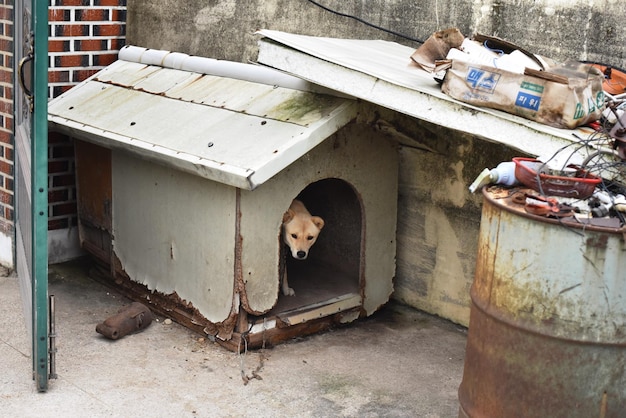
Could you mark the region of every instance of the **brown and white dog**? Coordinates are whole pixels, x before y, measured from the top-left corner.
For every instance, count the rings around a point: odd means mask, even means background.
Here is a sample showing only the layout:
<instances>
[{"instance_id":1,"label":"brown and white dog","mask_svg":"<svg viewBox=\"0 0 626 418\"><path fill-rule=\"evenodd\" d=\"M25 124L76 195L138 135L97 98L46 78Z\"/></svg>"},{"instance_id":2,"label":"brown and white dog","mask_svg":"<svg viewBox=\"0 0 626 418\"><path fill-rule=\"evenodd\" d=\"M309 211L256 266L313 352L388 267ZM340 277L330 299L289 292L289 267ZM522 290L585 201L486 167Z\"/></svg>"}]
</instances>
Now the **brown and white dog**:
<instances>
[{"instance_id":1,"label":"brown and white dog","mask_svg":"<svg viewBox=\"0 0 626 418\"><path fill-rule=\"evenodd\" d=\"M318 216L312 216L301 201L294 199L289 208L283 216L282 233L284 243L288 246L292 257L297 260L306 260L310 249L316 241L322 228L324 227L324 220ZM282 276L282 291L284 295L292 296L296 293L288 284L286 263L285 261Z\"/></svg>"}]
</instances>

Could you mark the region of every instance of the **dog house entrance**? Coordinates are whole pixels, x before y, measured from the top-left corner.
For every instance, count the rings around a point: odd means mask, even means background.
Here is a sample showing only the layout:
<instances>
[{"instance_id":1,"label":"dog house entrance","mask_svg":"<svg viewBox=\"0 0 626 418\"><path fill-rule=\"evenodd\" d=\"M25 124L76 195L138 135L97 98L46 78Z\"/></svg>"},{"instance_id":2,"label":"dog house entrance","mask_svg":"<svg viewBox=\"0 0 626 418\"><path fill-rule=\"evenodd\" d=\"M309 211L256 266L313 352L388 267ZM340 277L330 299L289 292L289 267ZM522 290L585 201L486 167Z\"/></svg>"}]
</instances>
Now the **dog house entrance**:
<instances>
[{"instance_id":1,"label":"dog house entrance","mask_svg":"<svg viewBox=\"0 0 626 418\"><path fill-rule=\"evenodd\" d=\"M260 317L250 317L252 323L259 320L280 319L294 326L294 317L298 322L336 313L344 309L358 308L361 303L361 263L362 227L363 223L361 205L358 197L353 188L345 181L338 179L324 179L311 184L304 189L296 198L303 202L311 214L323 217L325 225L306 260L295 260L287 251L285 255L290 286L295 290L295 296L286 296L281 293L275 306L267 313ZM329 310L324 311L323 306L332 306ZM307 316L312 310L316 310L314 314Z\"/></svg>"}]
</instances>

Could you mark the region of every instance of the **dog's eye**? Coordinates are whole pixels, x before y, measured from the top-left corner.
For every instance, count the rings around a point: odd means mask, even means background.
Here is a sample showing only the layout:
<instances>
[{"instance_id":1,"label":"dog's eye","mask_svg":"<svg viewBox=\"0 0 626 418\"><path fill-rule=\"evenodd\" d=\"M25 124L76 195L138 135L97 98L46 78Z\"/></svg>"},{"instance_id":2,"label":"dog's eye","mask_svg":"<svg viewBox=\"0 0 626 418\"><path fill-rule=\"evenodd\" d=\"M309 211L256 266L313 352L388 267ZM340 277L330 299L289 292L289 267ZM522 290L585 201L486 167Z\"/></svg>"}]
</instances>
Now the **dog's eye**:
<instances>
[{"instance_id":1,"label":"dog's eye","mask_svg":"<svg viewBox=\"0 0 626 418\"><path fill-rule=\"evenodd\" d=\"M291 234L291 237L295 239L297 239L297 234Z\"/></svg>"},{"instance_id":2,"label":"dog's eye","mask_svg":"<svg viewBox=\"0 0 626 418\"><path fill-rule=\"evenodd\" d=\"M311 236L307 236L307 240L309 240L309 241L313 239L315 237Z\"/></svg>"}]
</instances>

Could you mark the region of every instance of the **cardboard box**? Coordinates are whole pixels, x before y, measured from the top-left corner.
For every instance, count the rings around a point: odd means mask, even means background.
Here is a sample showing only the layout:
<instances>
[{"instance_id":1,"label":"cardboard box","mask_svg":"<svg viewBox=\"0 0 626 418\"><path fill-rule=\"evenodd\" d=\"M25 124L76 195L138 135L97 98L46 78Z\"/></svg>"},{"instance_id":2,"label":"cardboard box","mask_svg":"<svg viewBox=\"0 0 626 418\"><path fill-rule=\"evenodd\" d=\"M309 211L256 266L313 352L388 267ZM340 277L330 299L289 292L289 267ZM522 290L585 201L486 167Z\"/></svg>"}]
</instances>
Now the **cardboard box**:
<instances>
[{"instance_id":1,"label":"cardboard box","mask_svg":"<svg viewBox=\"0 0 626 418\"><path fill-rule=\"evenodd\" d=\"M599 119L604 109L603 73L590 65L573 61L547 66L539 70L528 68L520 74L492 66L453 59L451 66L447 71L442 86L442 91L452 97L469 104L497 109L554 127L571 129ZM540 60L544 65L547 61Z\"/></svg>"}]
</instances>

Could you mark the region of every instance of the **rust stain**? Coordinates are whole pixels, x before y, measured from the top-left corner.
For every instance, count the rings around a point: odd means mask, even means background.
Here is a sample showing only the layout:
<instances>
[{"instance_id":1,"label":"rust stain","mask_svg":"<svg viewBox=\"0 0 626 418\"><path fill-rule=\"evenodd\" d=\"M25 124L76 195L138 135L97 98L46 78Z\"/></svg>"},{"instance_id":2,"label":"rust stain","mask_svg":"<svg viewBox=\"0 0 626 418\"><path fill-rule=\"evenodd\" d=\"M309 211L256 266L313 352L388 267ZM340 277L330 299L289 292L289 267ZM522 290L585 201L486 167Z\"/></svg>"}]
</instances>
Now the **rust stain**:
<instances>
[{"instance_id":1,"label":"rust stain","mask_svg":"<svg viewBox=\"0 0 626 418\"><path fill-rule=\"evenodd\" d=\"M107 231L112 232L111 202L112 200L111 151L98 145L93 144L83 141L75 140L75 148L77 192L79 217Z\"/></svg>"},{"instance_id":2,"label":"rust stain","mask_svg":"<svg viewBox=\"0 0 626 418\"><path fill-rule=\"evenodd\" d=\"M199 76L194 79L194 80L189 83L189 85L190 85L194 84L198 82L204 78L205 78L206 75L204 74L200 74Z\"/></svg>"},{"instance_id":3,"label":"rust stain","mask_svg":"<svg viewBox=\"0 0 626 418\"><path fill-rule=\"evenodd\" d=\"M236 190L235 217L235 238L234 263L235 293L239 295L241 305L246 311L250 312L249 303L245 287L245 283L243 277L242 257L243 247L243 238L241 234L241 219L242 215L240 205L241 191L238 187Z\"/></svg>"},{"instance_id":4,"label":"rust stain","mask_svg":"<svg viewBox=\"0 0 626 418\"><path fill-rule=\"evenodd\" d=\"M587 238L586 243L587 247L590 247L598 249L605 250L607 249L609 239L607 235L592 235L588 237Z\"/></svg>"}]
</instances>

